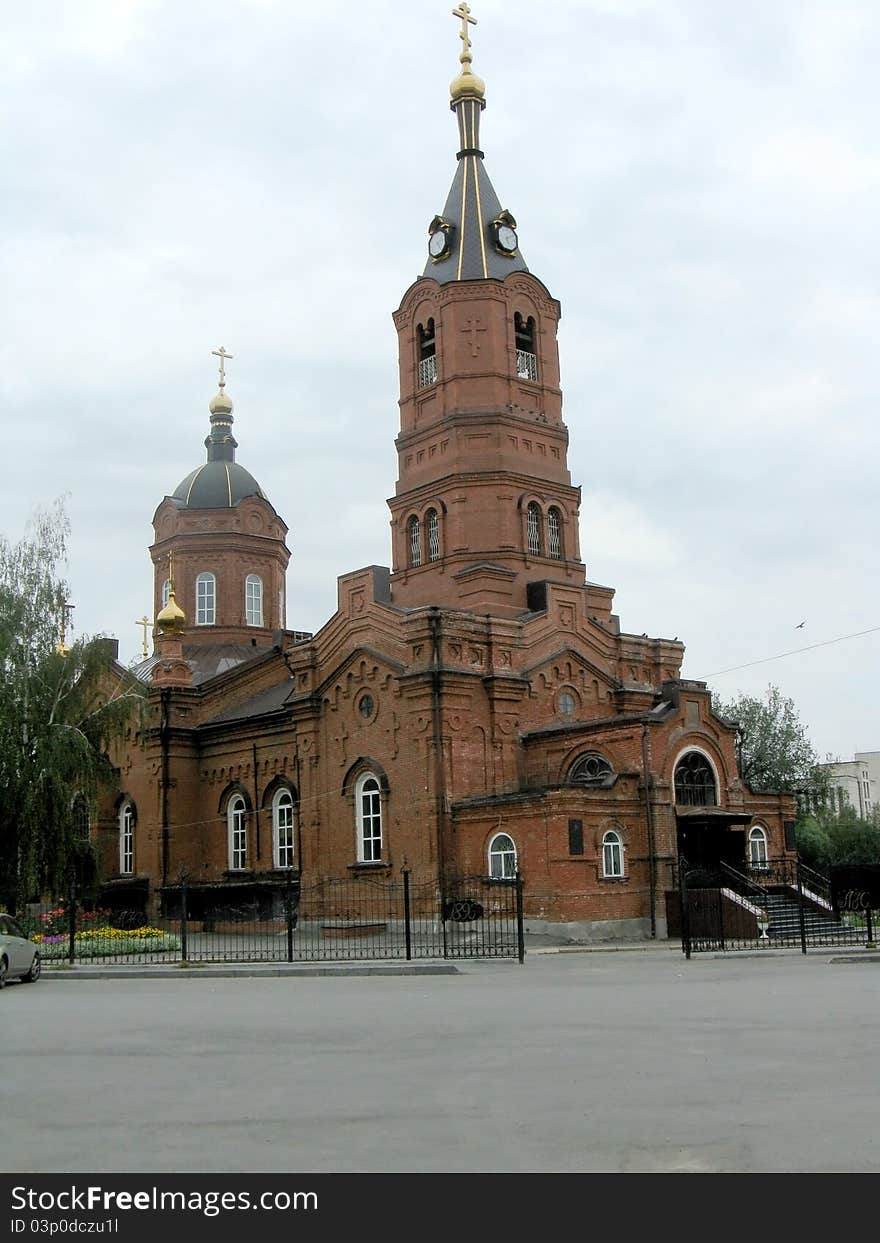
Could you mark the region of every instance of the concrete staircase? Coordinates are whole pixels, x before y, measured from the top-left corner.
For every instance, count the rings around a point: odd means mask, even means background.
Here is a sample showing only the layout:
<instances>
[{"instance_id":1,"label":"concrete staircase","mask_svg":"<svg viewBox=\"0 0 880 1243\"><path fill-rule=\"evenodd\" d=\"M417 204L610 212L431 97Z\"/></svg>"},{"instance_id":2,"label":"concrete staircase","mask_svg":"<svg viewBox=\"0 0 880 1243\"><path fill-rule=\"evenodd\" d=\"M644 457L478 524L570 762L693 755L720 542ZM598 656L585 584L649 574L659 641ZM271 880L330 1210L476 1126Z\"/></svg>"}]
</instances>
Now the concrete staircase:
<instances>
[{"instance_id":1,"label":"concrete staircase","mask_svg":"<svg viewBox=\"0 0 880 1243\"><path fill-rule=\"evenodd\" d=\"M768 893L762 901L770 917L768 937L773 940L788 940L799 943L800 935L799 901L797 891L793 889L789 892L779 891ZM845 932L839 921L835 919L833 912L808 903L804 910L804 923L807 937L827 938L832 941L836 934Z\"/></svg>"}]
</instances>

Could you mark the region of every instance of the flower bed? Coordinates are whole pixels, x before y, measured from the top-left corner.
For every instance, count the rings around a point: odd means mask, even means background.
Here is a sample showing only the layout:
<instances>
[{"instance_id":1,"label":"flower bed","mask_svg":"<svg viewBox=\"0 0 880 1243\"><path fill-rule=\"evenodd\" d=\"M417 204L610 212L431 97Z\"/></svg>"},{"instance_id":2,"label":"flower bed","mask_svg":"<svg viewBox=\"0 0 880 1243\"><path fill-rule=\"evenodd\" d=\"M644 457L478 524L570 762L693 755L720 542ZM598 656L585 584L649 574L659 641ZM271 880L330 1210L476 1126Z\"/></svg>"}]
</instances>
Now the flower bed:
<instances>
[{"instance_id":1,"label":"flower bed","mask_svg":"<svg viewBox=\"0 0 880 1243\"><path fill-rule=\"evenodd\" d=\"M137 929L124 930L107 927L78 931L75 936L74 949L75 959L155 954L168 954L180 951L181 945L180 938L157 928L145 926ZM69 937L59 933L49 935L38 933L30 939L39 946L41 957L46 961L66 959L69 951Z\"/></svg>"}]
</instances>

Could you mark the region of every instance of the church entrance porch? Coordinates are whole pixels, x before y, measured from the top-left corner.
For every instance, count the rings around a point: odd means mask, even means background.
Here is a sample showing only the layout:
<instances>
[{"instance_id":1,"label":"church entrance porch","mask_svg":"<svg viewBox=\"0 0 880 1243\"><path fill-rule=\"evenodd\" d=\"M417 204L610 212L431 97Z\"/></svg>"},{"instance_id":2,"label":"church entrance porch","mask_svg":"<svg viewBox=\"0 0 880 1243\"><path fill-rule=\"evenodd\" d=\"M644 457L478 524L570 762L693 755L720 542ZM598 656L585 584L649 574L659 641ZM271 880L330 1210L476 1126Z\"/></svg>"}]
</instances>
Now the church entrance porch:
<instances>
[{"instance_id":1,"label":"church entrance porch","mask_svg":"<svg viewBox=\"0 0 880 1243\"><path fill-rule=\"evenodd\" d=\"M676 815L677 833L677 850L679 861L685 861L688 867L713 872L717 871L722 863L741 871L745 868L746 860L746 835L743 826L752 820L751 813L731 812L713 807L698 807L678 810Z\"/></svg>"}]
</instances>

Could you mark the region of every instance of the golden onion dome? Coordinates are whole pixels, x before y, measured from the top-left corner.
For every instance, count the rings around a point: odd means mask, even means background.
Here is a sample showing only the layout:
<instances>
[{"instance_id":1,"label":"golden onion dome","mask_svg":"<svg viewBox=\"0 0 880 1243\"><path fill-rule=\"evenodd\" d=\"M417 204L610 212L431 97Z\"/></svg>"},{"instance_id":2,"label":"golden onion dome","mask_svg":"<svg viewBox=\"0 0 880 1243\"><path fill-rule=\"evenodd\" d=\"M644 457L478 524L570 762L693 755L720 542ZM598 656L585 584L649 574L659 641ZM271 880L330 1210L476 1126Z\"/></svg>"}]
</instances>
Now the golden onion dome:
<instances>
[{"instance_id":1,"label":"golden onion dome","mask_svg":"<svg viewBox=\"0 0 880 1243\"><path fill-rule=\"evenodd\" d=\"M176 601L175 593L172 588L169 592L168 602L158 614L156 620L156 624L161 634L182 634L186 621L185 614Z\"/></svg>"},{"instance_id":2,"label":"golden onion dome","mask_svg":"<svg viewBox=\"0 0 880 1243\"><path fill-rule=\"evenodd\" d=\"M458 99L470 96L483 100L485 96L485 82L471 71L469 64L464 63L460 74L450 84L451 102L455 103Z\"/></svg>"},{"instance_id":3,"label":"golden onion dome","mask_svg":"<svg viewBox=\"0 0 880 1243\"><path fill-rule=\"evenodd\" d=\"M234 408L232 400L226 392L222 383L220 387L209 403L209 409L212 415L222 413L231 414Z\"/></svg>"}]
</instances>

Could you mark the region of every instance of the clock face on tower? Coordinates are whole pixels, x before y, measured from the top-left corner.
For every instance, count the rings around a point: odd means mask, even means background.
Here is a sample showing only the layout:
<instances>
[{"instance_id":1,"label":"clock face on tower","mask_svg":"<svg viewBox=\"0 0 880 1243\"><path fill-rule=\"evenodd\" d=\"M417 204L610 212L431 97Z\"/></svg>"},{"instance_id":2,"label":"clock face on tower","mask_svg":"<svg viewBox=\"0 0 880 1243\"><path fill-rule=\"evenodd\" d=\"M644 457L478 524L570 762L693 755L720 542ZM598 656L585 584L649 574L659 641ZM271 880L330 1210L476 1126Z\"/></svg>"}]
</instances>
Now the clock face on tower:
<instances>
[{"instance_id":1,"label":"clock face on tower","mask_svg":"<svg viewBox=\"0 0 880 1243\"><path fill-rule=\"evenodd\" d=\"M449 244L447 232L443 228L439 228L430 236L428 246L431 258L437 260L441 258L448 252Z\"/></svg>"},{"instance_id":2,"label":"clock face on tower","mask_svg":"<svg viewBox=\"0 0 880 1243\"><path fill-rule=\"evenodd\" d=\"M507 253L512 253L517 249L518 243L517 235L514 229L510 225L502 224L497 229L496 237L498 248Z\"/></svg>"}]
</instances>

